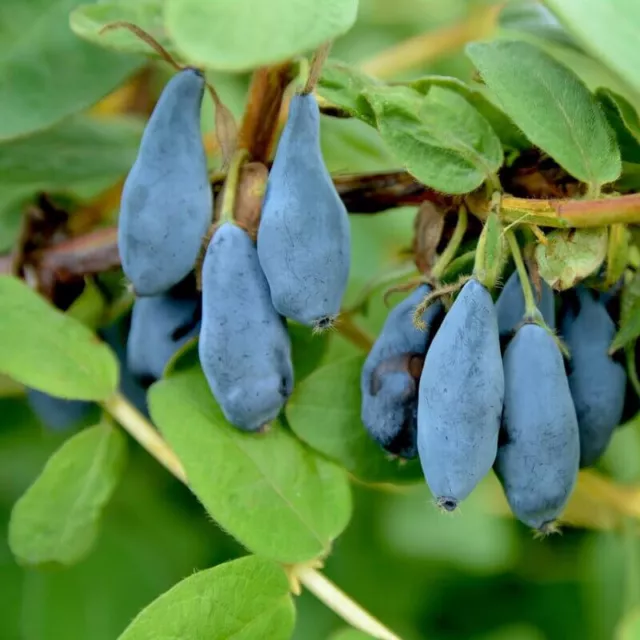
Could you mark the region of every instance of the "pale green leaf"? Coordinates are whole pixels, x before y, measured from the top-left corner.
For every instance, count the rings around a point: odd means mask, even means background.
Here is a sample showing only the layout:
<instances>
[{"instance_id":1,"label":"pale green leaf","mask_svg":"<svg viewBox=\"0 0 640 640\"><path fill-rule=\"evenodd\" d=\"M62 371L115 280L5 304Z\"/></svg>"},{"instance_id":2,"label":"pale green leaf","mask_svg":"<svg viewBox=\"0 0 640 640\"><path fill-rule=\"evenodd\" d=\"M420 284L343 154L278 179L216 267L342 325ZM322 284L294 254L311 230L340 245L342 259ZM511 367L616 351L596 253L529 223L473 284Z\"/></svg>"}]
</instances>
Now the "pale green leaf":
<instances>
[{"instance_id":1,"label":"pale green leaf","mask_svg":"<svg viewBox=\"0 0 640 640\"><path fill-rule=\"evenodd\" d=\"M635 0L547 0L548 5L583 46L620 75L636 90L640 90L640 66L637 62L638 58L638 42L640 42L640 4Z\"/></svg>"},{"instance_id":2,"label":"pale green leaf","mask_svg":"<svg viewBox=\"0 0 640 640\"><path fill-rule=\"evenodd\" d=\"M109 500L120 478L126 455L126 440L119 429L103 422L81 432L69 439L51 457L40 475L13 507L9 529L9 543L14 554L21 563L31 565L54 563L68 565L79 561L91 550L97 538L102 511Z\"/></svg>"},{"instance_id":3,"label":"pale green leaf","mask_svg":"<svg viewBox=\"0 0 640 640\"><path fill-rule=\"evenodd\" d=\"M272 640L286 640L292 636L295 618L295 611L289 592L289 582L283 569L274 562L254 556L249 556L199 572L183 580L146 607L120 636L118 640L176 640L180 638L215 640L251 640L261 638Z\"/></svg>"},{"instance_id":4,"label":"pale green leaf","mask_svg":"<svg viewBox=\"0 0 640 640\"><path fill-rule=\"evenodd\" d=\"M373 640L374 637L359 630L352 628L346 628L338 631L331 635L329 640Z\"/></svg>"},{"instance_id":5,"label":"pale green leaf","mask_svg":"<svg viewBox=\"0 0 640 640\"><path fill-rule=\"evenodd\" d=\"M213 518L252 552L286 563L303 562L327 553L333 541L347 525L351 511L350 487L345 472L334 464L316 455L279 424L274 423L266 434L251 434L242 432L227 423L212 396L205 379L200 371L192 370L155 383L148 394L152 417L184 465L191 488Z\"/></svg>"},{"instance_id":6,"label":"pale green leaf","mask_svg":"<svg viewBox=\"0 0 640 640\"><path fill-rule=\"evenodd\" d=\"M0 140L18 137L51 126L63 118L87 108L117 87L142 63L141 59L106 51L79 39L69 28L69 12L79 4L79 0L3 0L0 4L0 124Z\"/></svg>"},{"instance_id":7,"label":"pale green leaf","mask_svg":"<svg viewBox=\"0 0 640 640\"><path fill-rule=\"evenodd\" d=\"M375 79L348 65L336 62L332 62L325 65L317 86L317 93L332 104L339 107L353 117L358 118L375 127L375 116L368 102L363 98L362 93L365 89L375 88L380 85Z\"/></svg>"},{"instance_id":8,"label":"pale green leaf","mask_svg":"<svg viewBox=\"0 0 640 640\"><path fill-rule=\"evenodd\" d=\"M178 49L191 61L213 69L239 71L279 62L309 51L347 32L356 20L358 0L273 0L258 3L253 0L166 0L165 21L167 29Z\"/></svg>"},{"instance_id":9,"label":"pale green leaf","mask_svg":"<svg viewBox=\"0 0 640 640\"><path fill-rule=\"evenodd\" d=\"M640 607L636 607L626 614L622 620L620 621L616 630L615 640L640 640Z\"/></svg>"},{"instance_id":10,"label":"pale green leaf","mask_svg":"<svg viewBox=\"0 0 640 640\"><path fill-rule=\"evenodd\" d=\"M614 181L621 173L620 152L610 127L595 98L575 74L536 46L524 42L503 40L487 43L473 43L467 47L467 53L489 87L493 91L506 113L534 144L546 152L575 177L591 185L596 190L603 184Z\"/></svg>"},{"instance_id":11,"label":"pale green leaf","mask_svg":"<svg viewBox=\"0 0 640 640\"><path fill-rule=\"evenodd\" d=\"M539 268L541 277L552 287L557 290L564 290L574 287L577 283L596 271L602 264L606 256L608 241L607 228L599 229L585 229L557 230L547 234L547 244L537 244L535 251L535 255Z\"/></svg>"},{"instance_id":12,"label":"pale green leaf","mask_svg":"<svg viewBox=\"0 0 640 640\"><path fill-rule=\"evenodd\" d=\"M25 385L55 396L84 400L103 400L116 389L118 381L118 364L111 350L88 329L79 322L57 310L19 279L8 276L0 276L0 299L2 303L2 313L0 317L0 373L6 374Z\"/></svg>"},{"instance_id":13,"label":"pale green leaf","mask_svg":"<svg viewBox=\"0 0 640 640\"><path fill-rule=\"evenodd\" d=\"M397 86L365 90L363 94L371 105L375 113L378 129L383 139L400 162L418 179L428 186L446 193L457 194L470 192L492 177L502 164L503 154L500 140L487 121L464 97L453 91L433 86L425 97L409 87Z\"/></svg>"},{"instance_id":14,"label":"pale green leaf","mask_svg":"<svg viewBox=\"0 0 640 640\"><path fill-rule=\"evenodd\" d=\"M327 332L319 333L308 327L291 321L288 322L288 330L292 344L292 358L294 370L294 378L297 385L317 368L326 353L329 343L330 334Z\"/></svg>"},{"instance_id":15,"label":"pale green leaf","mask_svg":"<svg viewBox=\"0 0 640 640\"><path fill-rule=\"evenodd\" d=\"M374 482L417 480L422 477L420 466L417 460L408 463L398 459L392 460L368 435L360 419L361 408L360 376L365 357L359 356L334 362L320 368L305 380L297 384L293 394L286 407L286 415L291 428L301 439L320 452L337 461L355 476L365 481Z\"/></svg>"},{"instance_id":16,"label":"pale green leaf","mask_svg":"<svg viewBox=\"0 0 640 640\"><path fill-rule=\"evenodd\" d=\"M173 44L166 34L164 23L164 0L104 0L97 3L80 5L70 13L70 28L79 36L98 45L129 53L136 53L148 55L157 55L153 48L127 29L119 28L100 33L101 29L108 24L120 21L130 22L146 32L171 53L175 53Z\"/></svg>"}]
</instances>

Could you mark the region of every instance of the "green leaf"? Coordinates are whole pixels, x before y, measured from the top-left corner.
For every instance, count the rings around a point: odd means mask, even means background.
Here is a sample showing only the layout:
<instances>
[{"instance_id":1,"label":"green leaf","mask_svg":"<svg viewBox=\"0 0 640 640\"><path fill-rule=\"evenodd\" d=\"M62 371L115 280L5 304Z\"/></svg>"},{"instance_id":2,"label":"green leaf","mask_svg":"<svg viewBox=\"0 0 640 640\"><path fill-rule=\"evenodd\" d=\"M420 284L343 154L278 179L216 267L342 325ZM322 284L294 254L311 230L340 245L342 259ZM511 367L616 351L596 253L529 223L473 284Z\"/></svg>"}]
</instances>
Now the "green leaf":
<instances>
[{"instance_id":1,"label":"green leaf","mask_svg":"<svg viewBox=\"0 0 640 640\"><path fill-rule=\"evenodd\" d=\"M610 346L610 353L613 353L619 349L633 343L640 335L640 274L637 273L634 277L626 281L623 288L621 296L620 321L620 328L614 337Z\"/></svg>"},{"instance_id":2,"label":"green leaf","mask_svg":"<svg viewBox=\"0 0 640 640\"><path fill-rule=\"evenodd\" d=\"M541 277L552 287L560 291L571 288L589 275L595 272L602 264L606 256L608 243L607 228L599 229L585 229L557 230L547 234L547 244L537 244L535 251L535 255L539 268Z\"/></svg>"},{"instance_id":3,"label":"green leaf","mask_svg":"<svg viewBox=\"0 0 640 640\"><path fill-rule=\"evenodd\" d=\"M359 630L352 628L346 628L338 631L331 635L329 640L373 640L373 636L371 636Z\"/></svg>"},{"instance_id":4,"label":"green leaf","mask_svg":"<svg viewBox=\"0 0 640 640\"><path fill-rule=\"evenodd\" d=\"M274 562L254 556L249 556L202 571L183 580L144 609L119 638L119 640L175 640L179 638L200 638L210 640L250 640L256 638L267 638L271 640L286 640L292 636L295 618L295 611L289 592L289 582L283 569Z\"/></svg>"},{"instance_id":5,"label":"green leaf","mask_svg":"<svg viewBox=\"0 0 640 640\"><path fill-rule=\"evenodd\" d=\"M636 607L624 616L624 617L620 622L616 631L616 640L638 640L640 637L640 607Z\"/></svg>"},{"instance_id":6,"label":"green leaf","mask_svg":"<svg viewBox=\"0 0 640 640\"><path fill-rule=\"evenodd\" d=\"M13 553L21 563L31 565L50 563L73 564L88 554L97 538L102 511L109 500L120 478L126 455L126 440L120 430L108 424L104 423L85 430L70 438L51 457L40 475L14 506L9 527L9 543Z\"/></svg>"},{"instance_id":7,"label":"green leaf","mask_svg":"<svg viewBox=\"0 0 640 640\"><path fill-rule=\"evenodd\" d=\"M69 27L67 14L79 4L78 0L4 0L0 5L0 131L0 140L13 138L46 128L64 118L87 108L117 87L141 64L142 60L103 50L76 37Z\"/></svg>"},{"instance_id":8,"label":"green leaf","mask_svg":"<svg viewBox=\"0 0 640 640\"><path fill-rule=\"evenodd\" d=\"M317 92L320 96L348 113L353 117L359 118L368 124L375 127L375 116L370 106L362 94L363 90L381 86L377 80L346 64L332 62L325 65L317 86Z\"/></svg>"},{"instance_id":9,"label":"green leaf","mask_svg":"<svg viewBox=\"0 0 640 640\"><path fill-rule=\"evenodd\" d=\"M13 185L29 187L34 191L41 190L52 191L64 189L93 180L116 180L127 172L135 160L144 122L137 119L122 116L97 118L85 116L80 116L66 120L53 128L30 137L0 145L0 175Z\"/></svg>"},{"instance_id":10,"label":"green leaf","mask_svg":"<svg viewBox=\"0 0 640 640\"><path fill-rule=\"evenodd\" d=\"M621 173L620 153L610 128L595 98L573 72L533 45L517 41L496 41L488 43L473 43L467 47L467 53L489 87L494 93L507 114L534 144L550 155L573 176L590 184L595 191L603 184L614 181Z\"/></svg>"},{"instance_id":11,"label":"green leaf","mask_svg":"<svg viewBox=\"0 0 640 640\"><path fill-rule=\"evenodd\" d=\"M97 3L80 5L70 13L70 28L79 36L93 43L122 52L148 55L158 55L151 47L127 29L119 28L101 34L100 31L105 25L119 21L130 22L145 31L171 53L175 55L175 49L165 30L163 13L164 7L164 0L104 0Z\"/></svg>"},{"instance_id":12,"label":"green leaf","mask_svg":"<svg viewBox=\"0 0 640 640\"><path fill-rule=\"evenodd\" d=\"M288 563L303 562L327 553L332 542L347 525L351 512L350 488L344 470L314 454L279 424L274 424L267 434L247 434L227 424L200 370L191 370L153 384L148 396L152 417L184 465L191 489L216 521L251 551L272 559Z\"/></svg>"},{"instance_id":13,"label":"green leaf","mask_svg":"<svg viewBox=\"0 0 640 640\"><path fill-rule=\"evenodd\" d=\"M375 112L378 130L392 152L414 176L428 186L446 193L457 194L470 192L492 177L502 164L503 156L500 140L483 116L458 93L439 87L432 87L424 97L409 87L396 86L364 90L364 95Z\"/></svg>"},{"instance_id":14,"label":"green leaf","mask_svg":"<svg viewBox=\"0 0 640 640\"><path fill-rule=\"evenodd\" d=\"M596 92L596 96L611 126L615 133L620 147L623 160L636 163L640 162L640 119L634 107L621 95L609 89L599 88Z\"/></svg>"},{"instance_id":15,"label":"green leaf","mask_svg":"<svg viewBox=\"0 0 640 640\"><path fill-rule=\"evenodd\" d=\"M634 0L546 0L551 9L585 48L613 69L633 87L640 91L640 67L637 63L637 44L640 40L640 4Z\"/></svg>"},{"instance_id":16,"label":"green leaf","mask_svg":"<svg viewBox=\"0 0 640 640\"><path fill-rule=\"evenodd\" d=\"M88 329L79 322L57 310L19 279L8 276L0 276L0 299L4 302L0 319L0 373L4 373L25 385L55 396L84 400L103 400L116 390L118 380L118 364L111 350Z\"/></svg>"},{"instance_id":17,"label":"green leaf","mask_svg":"<svg viewBox=\"0 0 640 640\"><path fill-rule=\"evenodd\" d=\"M423 477L418 460L407 463L398 459L392 460L368 435L360 419L361 407L360 376L365 357L360 356L331 363L317 370L305 380L297 384L293 394L286 406L286 416L293 431L310 446L338 462L359 479L370 482L416 480Z\"/></svg>"},{"instance_id":18,"label":"green leaf","mask_svg":"<svg viewBox=\"0 0 640 640\"><path fill-rule=\"evenodd\" d=\"M297 385L299 383L316 369L325 355L328 347L330 334L326 331L320 334L312 329L303 325L290 321L288 324L288 330L292 344L292 356L294 371L294 377Z\"/></svg>"},{"instance_id":19,"label":"green leaf","mask_svg":"<svg viewBox=\"0 0 640 640\"><path fill-rule=\"evenodd\" d=\"M315 48L347 32L355 22L358 4L358 0L324 0L320 3L315 0L271 0L267 3L253 0L166 0L165 21L168 32L177 46L191 61L214 69L236 71L241 71L286 60Z\"/></svg>"},{"instance_id":20,"label":"green leaf","mask_svg":"<svg viewBox=\"0 0 640 640\"><path fill-rule=\"evenodd\" d=\"M516 31L535 36L547 41L551 41L563 46L575 48L580 52L580 48L572 37L567 32L562 25L549 9L544 6L539 0L512 0L507 3L500 13L498 23L500 28L505 30Z\"/></svg>"},{"instance_id":21,"label":"green leaf","mask_svg":"<svg viewBox=\"0 0 640 640\"><path fill-rule=\"evenodd\" d=\"M430 75L421 77L410 82L409 86L425 96L432 87L436 86L454 91L461 95L484 117L498 135L502 143L507 147L518 150L527 148L531 146L528 140L508 116L489 99L481 87L471 87L458 78L438 75Z\"/></svg>"}]
</instances>

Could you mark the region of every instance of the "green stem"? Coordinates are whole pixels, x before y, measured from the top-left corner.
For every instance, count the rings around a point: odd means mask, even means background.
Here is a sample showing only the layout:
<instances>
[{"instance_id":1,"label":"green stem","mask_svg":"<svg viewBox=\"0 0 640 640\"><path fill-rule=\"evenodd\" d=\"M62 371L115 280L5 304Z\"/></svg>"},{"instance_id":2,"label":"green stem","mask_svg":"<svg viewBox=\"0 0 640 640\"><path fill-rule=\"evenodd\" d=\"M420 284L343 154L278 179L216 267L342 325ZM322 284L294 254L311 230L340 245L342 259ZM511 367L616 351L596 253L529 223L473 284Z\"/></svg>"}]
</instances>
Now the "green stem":
<instances>
[{"instance_id":1,"label":"green stem","mask_svg":"<svg viewBox=\"0 0 640 640\"><path fill-rule=\"evenodd\" d=\"M364 632L384 640L399 640L401 639L323 575L314 568L303 565L295 565L293 568L294 574L316 597L350 624ZM108 399L102 403L103 407L123 428L180 481L187 485L187 477L181 462L150 422L121 394L116 392Z\"/></svg>"},{"instance_id":2,"label":"green stem","mask_svg":"<svg viewBox=\"0 0 640 640\"><path fill-rule=\"evenodd\" d=\"M458 212L458 218L454 232L445 249L439 258L436 264L432 270L433 279L440 280L449 265L454 258L460 246L467 228L467 224L468 220L466 207L461 205Z\"/></svg>"},{"instance_id":3,"label":"green stem","mask_svg":"<svg viewBox=\"0 0 640 640\"><path fill-rule=\"evenodd\" d=\"M533 290L529 278L527 270L522 257L521 251L513 230L509 229L505 233L518 273L520 282L522 288L525 301L525 315L528 317L536 317L538 313Z\"/></svg>"},{"instance_id":4,"label":"green stem","mask_svg":"<svg viewBox=\"0 0 640 640\"><path fill-rule=\"evenodd\" d=\"M244 149L239 149L233 156L229 168L225 182L221 206L220 223L229 222L234 222L234 209L241 167L248 157L248 152Z\"/></svg>"}]
</instances>

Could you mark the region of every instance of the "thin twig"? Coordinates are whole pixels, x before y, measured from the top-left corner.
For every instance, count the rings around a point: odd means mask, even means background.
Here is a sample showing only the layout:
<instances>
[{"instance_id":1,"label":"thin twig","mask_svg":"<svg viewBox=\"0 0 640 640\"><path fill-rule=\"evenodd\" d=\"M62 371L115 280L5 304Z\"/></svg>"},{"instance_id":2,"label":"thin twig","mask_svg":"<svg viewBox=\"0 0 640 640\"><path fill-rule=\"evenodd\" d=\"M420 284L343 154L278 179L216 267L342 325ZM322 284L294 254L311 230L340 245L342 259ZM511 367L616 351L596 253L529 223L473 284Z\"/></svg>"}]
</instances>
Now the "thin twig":
<instances>
[{"instance_id":1,"label":"thin twig","mask_svg":"<svg viewBox=\"0 0 640 640\"><path fill-rule=\"evenodd\" d=\"M375 618L317 570L307 565L295 565L289 569L299 580L327 606L353 626L382 640L400 640L399 636L394 634ZM188 485L186 474L182 465L178 458L149 421L120 393L116 393L103 403L105 410L138 442L157 460L179 480Z\"/></svg>"}]
</instances>

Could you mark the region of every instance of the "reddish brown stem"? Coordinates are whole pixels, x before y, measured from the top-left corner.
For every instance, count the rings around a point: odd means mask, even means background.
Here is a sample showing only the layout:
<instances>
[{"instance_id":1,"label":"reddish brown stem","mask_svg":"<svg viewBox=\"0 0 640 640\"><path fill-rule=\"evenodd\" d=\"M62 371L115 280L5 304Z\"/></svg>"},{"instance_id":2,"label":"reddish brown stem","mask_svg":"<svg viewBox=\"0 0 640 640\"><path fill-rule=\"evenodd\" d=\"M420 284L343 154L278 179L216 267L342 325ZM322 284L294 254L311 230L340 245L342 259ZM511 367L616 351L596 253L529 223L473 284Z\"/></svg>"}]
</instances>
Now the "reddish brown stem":
<instances>
[{"instance_id":1,"label":"reddish brown stem","mask_svg":"<svg viewBox=\"0 0 640 640\"><path fill-rule=\"evenodd\" d=\"M247 106L239 132L238 147L248 150L252 160L265 163L269 160L278 126L278 122L281 106L285 91L292 78L292 64L288 62L277 66L259 68L254 72L249 91Z\"/></svg>"}]
</instances>

